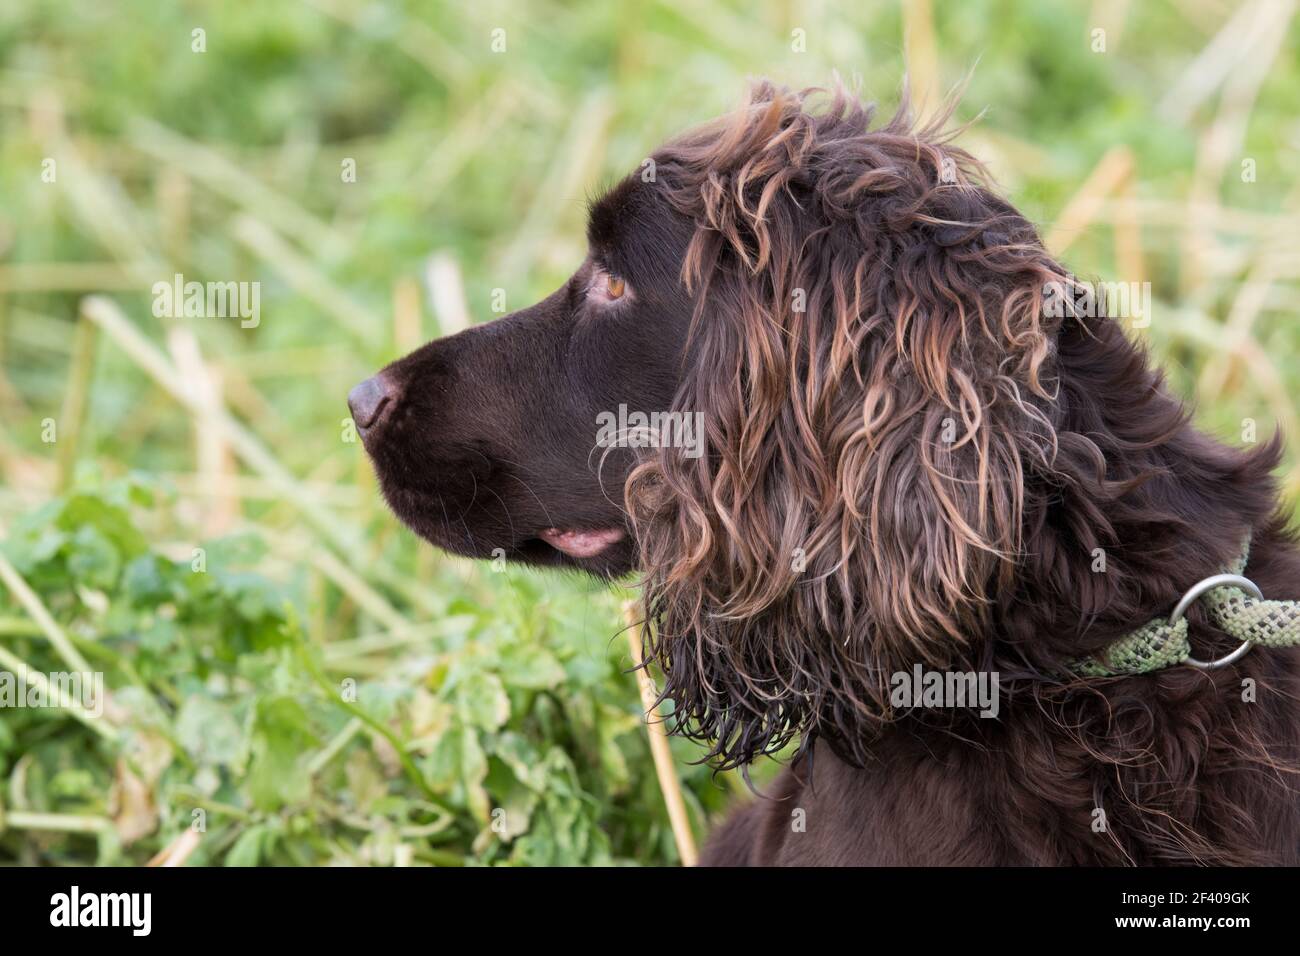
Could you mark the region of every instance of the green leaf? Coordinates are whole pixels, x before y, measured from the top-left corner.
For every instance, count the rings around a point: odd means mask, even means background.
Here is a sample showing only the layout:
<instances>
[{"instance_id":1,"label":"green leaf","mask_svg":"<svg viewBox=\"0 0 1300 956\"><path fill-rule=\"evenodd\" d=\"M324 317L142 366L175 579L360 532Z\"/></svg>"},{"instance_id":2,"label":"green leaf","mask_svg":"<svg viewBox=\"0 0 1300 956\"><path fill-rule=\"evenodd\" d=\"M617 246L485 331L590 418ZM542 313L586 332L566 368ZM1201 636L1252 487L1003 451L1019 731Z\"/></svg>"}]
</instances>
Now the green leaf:
<instances>
[{"instance_id":1,"label":"green leaf","mask_svg":"<svg viewBox=\"0 0 1300 956\"><path fill-rule=\"evenodd\" d=\"M490 828L485 832L507 843L528 831L532 814L540 801L539 795L530 788L521 783L511 768L499 760L492 758L489 762L489 771L485 784L491 796L492 807Z\"/></svg>"},{"instance_id":2,"label":"green leaf","mask_svg":"<svg viewBox=\"0 0 1300 956\"><path fill-rule=\"evenodd\" d=\"M68 531L77 531L87 528L93 528L108 541L122 557L130 559L148 551L148 543L125 509L103 498L87 493L78 493L69 497L59 515L59 526Z\"/></svg>"},{"instance_id":3,"label":"green leaf","mask_svg":"<svg viewBox=\"0 0 1300 956\"><path fill-rule=\"evenodd\" d=\"M222 764L234 764L239 758L242 748L242 736L239 725L228 709L209 697L195 693L186 699L177 716L175 732L179 742L190 755L202 762Z\"/></svg>"},{"instance_id":4,"label":"green leaf","mask_svg":"<svg viewBox=\"0 0 1300 956\"><path fill-rule=\"evenodd\" d=\"M256 567L268 551L266 542L258 535L250 533L240 533L210 540L203 543L203 547L206 553L207 570L212 573L226 573L242 568Z\"/></svg>"},{"instance_id":5,"label":"green leaf","mask_svg":"<svg viewBox=\"0 0 1300 956\"><path fill-rule=\"evenodd\" d=\"M85 526L75 533L71 542L71 553L68 560L68 569L76 582L95 588L106 589L115 587L122 564L121 557L111 541L94 526Z\"/></svg>"},{"instance_id":6,"label":"green leaf","mask_svg":"<svg viewBox=\"0 0 1300 956\"><path fill-rule=\"evenodd\" d=\"M156 555L148 554L136 558L128 563L122 575L121 590L130 601L135 604L154 603L165 599L171 595L164 573L164 563Z\"/></svg>"},{"instance_id":7,"label":"green leaf","mask_svg":"<svg viewBox=\"0 0 1300 956\"><path fill-rule=\"evenodd\" d=\"M483 783L488 771L488 760L473 726L463 725L451 729L442 735L424 763L424 769L431 787L438 791L451 793L453 797L464 803L476 819L485 824L489 818L490 804Z\"/></svg>"},{"instance_id":8,"label":"green leaf","mask_svg":"<svg viewBox=\"0 0 1300 956\"><path fill-rule=\"evenodd\" d=\"M499 674L508 686L529 689L552 689L562 683L566 672L557 659L547 650L541 646L528 644L515 644L504 649L501 654Z\"/></svg>"},{"instance_id":9,"label":"green leaf","mask_svg":"<svg viewBox=\"0 0 1300 956\"><path fill-rule=\"evenodd\" d=\"M546 773L535 747L525 738L519 734L507 730L497 738L493 750L493 756L510 768L517 780L534 790L541 790L545 783Z\"/></svg>"},{"instance_id":10,"label":"green leaf","mask_svg":"<svg viewBox=\"0 0 1300 956\"><path fill-rule=\"evenodd\" d=\"M257 866L269 857L279 836L266 825L256 824L245 829L237 839L225 857L225 865L233 867L248 867Z\"/></svg>"},{"instance_id":11,"label":"green leaf","mask_svg":"<svg viewBox=\"0 0 1300 956\"><path fill-rule=\"evenodd\" d=\"M510 715L510 701L500 678L491 673L480 672L471 674L457 685L455 700L458 712L468 724L491 732L504 725Z\"/></svg>"},{"instance_id":12,"label":"green leaf","mask_svg":"<svg viewBox=\"0 0 1300 956\"><path fill-rule=\"evenodd\" d=\"M254 805L263 810L275 810L287 804L304 801L309 796L311 783L306 767L309 749L319 743L311 729L306 711L297 700L284 694L261 699L256 705L253 734L250 745L251 757L247 781Z\"/></svg>"}]
</instances>

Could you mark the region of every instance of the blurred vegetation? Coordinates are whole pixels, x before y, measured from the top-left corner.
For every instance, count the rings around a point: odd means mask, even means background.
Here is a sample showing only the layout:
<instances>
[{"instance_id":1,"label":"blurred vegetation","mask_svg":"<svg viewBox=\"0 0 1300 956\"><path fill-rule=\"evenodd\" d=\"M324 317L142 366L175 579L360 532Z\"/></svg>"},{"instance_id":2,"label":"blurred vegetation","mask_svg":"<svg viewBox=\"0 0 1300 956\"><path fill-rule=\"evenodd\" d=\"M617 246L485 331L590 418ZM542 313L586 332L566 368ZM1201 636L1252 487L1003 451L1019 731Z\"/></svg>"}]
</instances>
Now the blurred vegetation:
<instances>
[{"instance_id":1,"label":"blurred vegetation","mask_svg":"<svg viewBox=\"0 0 1300 956\"><path fill-rule=\"evenodd\" d=\"M628 591L570 577L470 564L422 546L384 510L360 444L349 440L344 397L350 385L431 336L489 317L494 288L514 310L551 291L582 258L585 199L636 165L664 137L733 106L750 75L815 86L837 71L892 109L905 68L924 104L970 75L958 117L984 116L961 137L1080 276L1152 283L1156 308L1143 336L1210 429L1235 442L1298 430L1293 397L1299 377L1300 31L1290 1L1064 2L646 2L190 2L11 0L0 7L0 565L0 669L64 670L81 657L103 673L111 695L101 719L19 707L0 711L0 861L142 863L160 854L201 864L677 862L621 630ZM179 272L188 279L261 282L261 321L155 318L149 289ZM695 832L703 834L744 785L692 762L698 751L673 744ZM1293 457L1281 477L1293 501L1298 487Z\"/></svg>"}]
</instances>

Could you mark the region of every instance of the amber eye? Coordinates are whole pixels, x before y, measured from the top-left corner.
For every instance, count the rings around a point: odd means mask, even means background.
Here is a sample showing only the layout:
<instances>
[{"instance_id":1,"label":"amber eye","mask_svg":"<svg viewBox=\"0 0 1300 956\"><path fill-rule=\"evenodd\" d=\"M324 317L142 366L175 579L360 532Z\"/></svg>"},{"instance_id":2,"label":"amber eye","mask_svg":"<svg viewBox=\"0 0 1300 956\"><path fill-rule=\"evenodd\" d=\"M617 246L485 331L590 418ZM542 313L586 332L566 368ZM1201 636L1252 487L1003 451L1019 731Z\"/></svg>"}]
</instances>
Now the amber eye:
<instances>
[{"instance_id":1,"label":"amber eye","mask_svg":"<svg viewBox=\"0 0 1300 956\"><path fill-rule=\"evenodd\" d=\"M625 281L621 277L609 275L606 278L605 292L607 297L612 300L620 299L624 295L626 287Z\"/></svg>"}]
</instances>

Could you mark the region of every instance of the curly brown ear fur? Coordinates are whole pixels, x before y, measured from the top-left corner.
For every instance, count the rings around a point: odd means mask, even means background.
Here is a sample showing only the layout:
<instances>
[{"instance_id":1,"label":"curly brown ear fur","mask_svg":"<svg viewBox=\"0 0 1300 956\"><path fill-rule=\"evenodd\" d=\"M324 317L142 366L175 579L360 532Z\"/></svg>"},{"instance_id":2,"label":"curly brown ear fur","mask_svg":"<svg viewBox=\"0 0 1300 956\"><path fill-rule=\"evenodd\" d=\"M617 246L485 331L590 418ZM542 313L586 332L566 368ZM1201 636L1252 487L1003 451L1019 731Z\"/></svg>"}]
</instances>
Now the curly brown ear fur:
<instances>
[{"instance_id":1,"label":"curly brown ear fur","mask_svg":"<svg viewBox=\"0 0 1300 956\"><path fill-rule=\"evenodd\" d=\"M920 661L940 669L983 658L993 592L1008 584L1021 541L1026 469L1049 470L1057 448L1048 409L1055 393L1054 339L1061 320L1045 317L1044 289L1067 280L1023 217L984 188L977 163L930 130L911 130L905 113L871 131L871 111L841 89L820 112L809 109L810 91L793 93L762 83L734 117L687 134L655 155L659 181L670 204L697 224L682 274L697 301L688 368L676 407L704 413L706 454L694 460L663 450L634 470L626 493L646 564L648 608L658 634L646 636L648 651L662 666L681 732L709 740L725 766L777 750L797 734L827 736L855 763L876 727L889 718L889 676Z\"/></svg>"}]
</instances>

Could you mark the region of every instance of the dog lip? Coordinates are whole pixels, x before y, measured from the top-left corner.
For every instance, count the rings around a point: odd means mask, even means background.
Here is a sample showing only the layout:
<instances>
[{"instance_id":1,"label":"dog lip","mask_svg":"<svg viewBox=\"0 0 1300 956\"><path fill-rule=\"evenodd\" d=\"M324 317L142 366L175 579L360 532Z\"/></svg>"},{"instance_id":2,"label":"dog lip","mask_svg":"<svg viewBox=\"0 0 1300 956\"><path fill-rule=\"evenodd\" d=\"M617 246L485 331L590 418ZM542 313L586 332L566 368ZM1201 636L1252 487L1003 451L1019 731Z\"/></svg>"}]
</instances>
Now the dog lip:
<instances>
[{"instance_id":1,"label":"dog lip","mask_svg":"<svg viewBox=\"0 0 1300 956\"><path fill-rule=\"evenodd\" d=\"M609 528L590 530L564 530L556 528L549 528L539 532L539 537L552 547L571 557L578 558L588 558L596 556L625 537L625 532L620 528Z\"/></svg>"}]
</instances>

